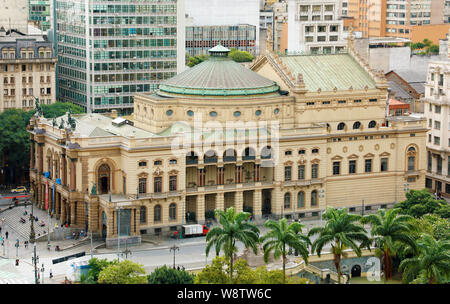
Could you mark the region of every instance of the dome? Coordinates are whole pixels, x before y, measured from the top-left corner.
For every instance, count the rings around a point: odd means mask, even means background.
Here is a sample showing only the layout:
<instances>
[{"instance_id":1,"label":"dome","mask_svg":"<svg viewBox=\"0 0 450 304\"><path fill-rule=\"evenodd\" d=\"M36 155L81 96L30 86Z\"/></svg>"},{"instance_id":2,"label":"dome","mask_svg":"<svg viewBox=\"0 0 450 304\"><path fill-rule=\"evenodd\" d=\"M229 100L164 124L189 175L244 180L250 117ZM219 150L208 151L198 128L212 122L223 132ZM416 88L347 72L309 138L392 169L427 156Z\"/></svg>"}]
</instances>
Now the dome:
<instances>
[{"instance_id":1,"label":"dome","mask_svg":"<svg viewBox=\"0 0 450 304\"><path fill-rule=\"evenodd\" d=\"M219 97L243 96L267 94L274 93L279 91L279 87L275 82L264 77L246 68L241 64L229 59L228 54L231 50L219 45L209 51L211 55L209 59L189 69L162 83L159 87L158 95L175 97L182 95L187 95Z\"/></svg>"}]
</instances>

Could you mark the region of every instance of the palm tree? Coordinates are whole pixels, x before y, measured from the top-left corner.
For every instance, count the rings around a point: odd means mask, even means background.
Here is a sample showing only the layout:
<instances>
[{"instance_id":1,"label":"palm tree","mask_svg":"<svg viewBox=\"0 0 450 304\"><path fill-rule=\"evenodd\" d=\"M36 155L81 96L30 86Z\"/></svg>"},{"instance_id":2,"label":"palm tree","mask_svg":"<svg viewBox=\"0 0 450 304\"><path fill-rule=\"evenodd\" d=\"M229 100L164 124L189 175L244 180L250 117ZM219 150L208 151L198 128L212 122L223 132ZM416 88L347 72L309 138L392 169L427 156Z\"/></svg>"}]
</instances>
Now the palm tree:
<instances>
[{"instance_id":1,"label":"palm tree","mask_svg":"<svg viewBox=\"0 0 450 304\"><path fill-rule=\"evenodd\" d=\"M403 281L410 283L426 283L430 284L437 283L448 283L450 276L450 240L446 239L440 240L436 240L431 236L427 234L423 234L417 242L418 250L419 253L413 257L405 259L400 263L399 270L403 272Z\"/></svg>"},{"instance_id":2,"label":"palm tree","mask_svg":"<svg viewBox=\"0 0 450 304\"><path fill-rule=\"evenodd\" d=\"M283 265L283 283L285 283L285 273L286 257L290 248L298 251L305 261L305 263L308 263L308 257L309 253L307 248L310 244L309 238L301 233L303 226L299 223L295 222L288 225L287 220L284 218L277 221L269 220L264 223L264 226L270 230L259 240L263 243L264 259L266 264L272 251L274 255L274 259L278 259L282 255Z\"/></svg>"},{"instance_id":3,"label":"palm tree","mask_svg":"<svg viewBox=\"0 0 450 304\"><path fill-rule=\"evenodd\" d=\"M371 224L371 230L372 240L375 244L376 248L375 254L379 257L384 269L384 278L385 282L392 278L392 258L396 253L397 244L402 244L407 245L415 251L417 247L414 239L411 235L411 231L414 229L411 223L412 216L406 215L397 215L402 210L395 208L387 211L383 209L379 209L378 214L373 214L365 216L360 220L364 224Z\"/></svg>"},{"instance_id":4,"label":"palm tree","mask_svg":"<svg viewBox=\"0 0 450 304\"><path fill-rule=\"evenodd\" d=\"M327 221L324 227L315 227L310 230L308 236L310 237L318 234L318 238L312 244L311 252L316 251L319 257L320 257L323 247L328 244L331 244L331 252L334 257L334 262L338 275L338 283L341 283L341 259L344 254L344 250L351 247L360 258L361 254L361 248L365 246L370 249L370 244L367 232L361 224L359 223L361 216L348 213L347 209L340 209L328 208L322 217ZM361 244L357 246L356 241Z\"/></svg>"},{"instance_id":5,"label":"palm tree","mask_svg":"<svg viewBox=\"0 0 450 304\"><path fill-rule=\"evenodd\" d=\"M236 213L235 208L230 206L225 212L221 210L215 210L215 214L219 219L220 227L215 227L210 230L206 236L206 243L207 241L206 251L207 257L212 246L215 246L217 257L222 249L223 250L226 258L230 260L230 281L232 281L233 271L233 256L236 251L237 253L236 241L242 242L246 248L251 248L256 255L257 253L257 244L259 240L259 230L255 224L252 224L247 221L251 214L247 212L242 212Z\"/></svg>"}]
</instances>

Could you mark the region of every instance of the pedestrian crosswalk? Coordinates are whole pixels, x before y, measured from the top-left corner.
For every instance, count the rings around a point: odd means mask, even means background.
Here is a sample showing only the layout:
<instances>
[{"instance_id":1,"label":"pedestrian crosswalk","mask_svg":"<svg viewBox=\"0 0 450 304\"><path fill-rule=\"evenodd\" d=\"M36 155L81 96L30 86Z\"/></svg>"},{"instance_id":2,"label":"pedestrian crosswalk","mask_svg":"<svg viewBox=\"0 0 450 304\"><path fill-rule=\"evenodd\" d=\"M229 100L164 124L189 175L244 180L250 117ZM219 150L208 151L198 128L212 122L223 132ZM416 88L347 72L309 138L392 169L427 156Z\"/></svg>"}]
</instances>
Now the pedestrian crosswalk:
<instances>
[{"instance_id":1,"label":"pedestrian crosswalk","mask_svg":"<svg viewBox=\"0 0 450 304\"><path fill-rule=\"evenodd\" d=\"M31 284L34 283L27 280L28 279L17 278L13 278L9 279L0 279L0 284Z\"/></svg>"}]
</instances>

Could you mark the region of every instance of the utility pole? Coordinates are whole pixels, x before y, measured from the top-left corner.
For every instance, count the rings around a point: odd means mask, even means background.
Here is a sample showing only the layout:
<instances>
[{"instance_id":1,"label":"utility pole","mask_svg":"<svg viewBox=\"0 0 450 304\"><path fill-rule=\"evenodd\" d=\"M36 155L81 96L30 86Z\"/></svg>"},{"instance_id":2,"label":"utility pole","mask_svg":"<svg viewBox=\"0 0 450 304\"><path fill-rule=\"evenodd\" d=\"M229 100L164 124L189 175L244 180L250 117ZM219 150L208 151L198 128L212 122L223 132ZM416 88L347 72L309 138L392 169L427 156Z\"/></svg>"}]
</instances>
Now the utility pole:
<instances>
[{"instance_id":1,"label":"utility pole","mask_svg":"<svg viewBox=\"0 0 450 304\"><path fill-rule=\"evenodd\" d=\"M179 252L179 247L174 244L171 248L170 246L170 252L173 251L173 269L175 269L175 254L178 249Z\"/></svg>"},{"instance_id":2,"label":"utility pole","mask_svg":"<svg viewBox=\"0 0 450 304\"><path fill-rule=\"evenodd\" d=\"M91 230L90 237L91 246L90 250L91 260L93 257L93 234Z\"/></svg>"}]
</instances>

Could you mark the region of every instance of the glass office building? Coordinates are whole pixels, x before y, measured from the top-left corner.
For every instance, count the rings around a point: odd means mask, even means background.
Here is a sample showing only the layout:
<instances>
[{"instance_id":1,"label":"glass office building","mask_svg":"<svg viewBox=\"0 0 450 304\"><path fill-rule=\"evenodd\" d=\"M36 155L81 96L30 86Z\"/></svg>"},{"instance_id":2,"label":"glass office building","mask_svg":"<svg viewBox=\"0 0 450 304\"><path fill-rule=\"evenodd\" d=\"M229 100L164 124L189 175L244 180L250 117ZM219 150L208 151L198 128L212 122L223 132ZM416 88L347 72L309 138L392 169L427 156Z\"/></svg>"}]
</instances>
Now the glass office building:
<instances>
[{"instance_id":1,"label":"glass office building","mask_svg":"<svg viewBox=\"0 0 450 304\"><path fill-rule=\"evenodd\" d=\"M46 31L51 28L51 24L50 17L51 16L50 9L50 1L52 0L29 0L29 20L35 23L42 31Z\"/></svg>"},{"instance_id":2,"label":"glass office building","mask_svg":"<svg viewBox=\"0 0 450 304\"><path fill-rule=\"evenodd\" d=\"M124 115L133 112L133 96L138 93L146 93L156 90L161 81L171 78L184 69L185 52L183 43L176 43L184 40L184 1L167 0L56 0L56 40L58 55L58 98L62 101L69 101L84 107L87 112L105 112L115 108Z\"/></svg>"}]
</instances>

